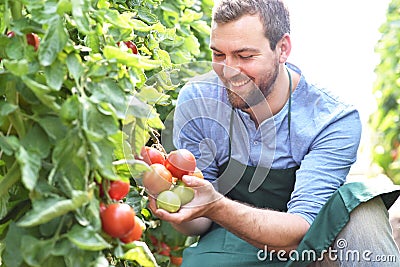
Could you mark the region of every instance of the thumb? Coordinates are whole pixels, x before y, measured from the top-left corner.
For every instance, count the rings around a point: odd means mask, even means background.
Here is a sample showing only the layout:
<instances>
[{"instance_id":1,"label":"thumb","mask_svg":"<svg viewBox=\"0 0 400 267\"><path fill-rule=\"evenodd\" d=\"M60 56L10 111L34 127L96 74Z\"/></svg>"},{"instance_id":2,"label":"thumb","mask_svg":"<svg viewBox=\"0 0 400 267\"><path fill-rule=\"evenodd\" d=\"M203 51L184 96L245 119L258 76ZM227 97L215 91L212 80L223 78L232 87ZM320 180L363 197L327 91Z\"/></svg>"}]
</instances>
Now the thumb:
<instances>
[{"instance_id":1,"label":"thumb","mask_svg":"<svg viewBox=\"0 0 400 267\"><path fill-rule=\"evenodd\" d=\"M188 175L184 175L182 178L182 180L187 186L192 187L199 187L204 186L208 184L208 181L194 176Z\"/></svg>"}]
</instances>

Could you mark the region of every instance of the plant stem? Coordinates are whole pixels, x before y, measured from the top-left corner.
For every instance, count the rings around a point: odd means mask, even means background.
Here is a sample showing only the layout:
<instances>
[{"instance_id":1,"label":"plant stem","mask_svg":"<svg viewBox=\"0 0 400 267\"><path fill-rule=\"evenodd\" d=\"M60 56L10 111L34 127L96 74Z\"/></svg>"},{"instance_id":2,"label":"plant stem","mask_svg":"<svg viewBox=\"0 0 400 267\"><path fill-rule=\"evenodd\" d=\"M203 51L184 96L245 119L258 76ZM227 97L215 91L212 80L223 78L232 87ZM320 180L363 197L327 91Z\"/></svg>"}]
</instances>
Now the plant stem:
<instances>
[{"instance_id":1,"label":"plant stem","mask_svg":"<svg viewBox=\"0 0 400 267\"><path fill-rule=\"evenodd\" d=\"M9 0L10 10L11 8L11 13L13 20L17 20L21 18L22 18L22 8L23 6L21 1L17 0Z\"/></svg>"},{"instance_id":2,"label":"plant stem","mask_svg":"<svg viewBox=\"0 0 400 267\"><path fill-rule=\"evenodd\" d=\"M11 186L17 182L20 178L19 164L16 162L14 162L12 166L7 173L0 181L0 195L2 195L6 194Z\"/></svg>"}]
</instances>

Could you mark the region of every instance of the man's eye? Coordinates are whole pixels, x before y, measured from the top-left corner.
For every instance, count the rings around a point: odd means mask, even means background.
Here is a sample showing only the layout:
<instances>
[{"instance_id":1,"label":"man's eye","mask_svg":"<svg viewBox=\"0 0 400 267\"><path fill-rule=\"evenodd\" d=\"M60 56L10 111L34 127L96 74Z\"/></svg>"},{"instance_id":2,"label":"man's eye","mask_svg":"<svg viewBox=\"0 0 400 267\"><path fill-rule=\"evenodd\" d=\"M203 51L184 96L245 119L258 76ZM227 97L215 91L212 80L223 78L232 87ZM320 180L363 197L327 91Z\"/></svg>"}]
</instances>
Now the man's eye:
<instances>
[{"instance_id":1,"label":"man's eye","mask_svg":"<svg viewBox=\"0 0 400 267\"><path fill-rule=\"evenodd\" d=\"M253 57L253 55L240 55L240 58L245 59L249 59Z\"/></svg>"},{"instance_id":2,"label":"man's eye","mask_svg":"<svg viewBox=\"0 0 400 267\"><path fill-rule=\"evenodd\" d=\"M213 53L213 56L216 57L222 57L225 55L223 54Z\"/></svg>"}]
</instances>

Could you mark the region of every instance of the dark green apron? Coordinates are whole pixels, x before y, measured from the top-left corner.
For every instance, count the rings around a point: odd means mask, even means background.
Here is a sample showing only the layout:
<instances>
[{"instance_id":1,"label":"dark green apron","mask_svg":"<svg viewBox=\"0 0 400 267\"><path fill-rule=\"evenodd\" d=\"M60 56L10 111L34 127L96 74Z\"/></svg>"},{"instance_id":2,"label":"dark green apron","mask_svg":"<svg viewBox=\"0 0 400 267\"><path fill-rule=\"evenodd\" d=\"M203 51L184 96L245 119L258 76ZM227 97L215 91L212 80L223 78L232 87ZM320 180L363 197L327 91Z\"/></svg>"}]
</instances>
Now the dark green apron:
<instances>
[{"instance_id":1,"label":"dark green apron","mask_svg":"<svg viewBox=\"0 0 400 267\"><path fill-rule=\"evenodd\" d=\"M230 157L229 161L220 167L218 181L218 187L220 192L229 192L225 195L232 199L247 203L260 208L267 208L283 212L287 212L287 205L294 188L298 166L287 169L270 169L244 165ZM260 250L213 222L210 230L201 236L197 244L184 250L182 267L225 267L272 266L306 266L311 261L280 261L275 255L263 254L260 260ZM314 249L317 254L328 248L337 235L347 222L351 211L361 203L383 193L383 198L386 206L390 207L398 196L400 191L400 187L392 187L381 190L376 188L369 188L360 183L352 183L343 186L337 190L322 209L297 249L300 252L307 249ZM290 91L288 117L289 129L290 134L291 84L290 78ZM232 135L233 112L230 124L230 138ZM330 212L334 212L336 216L325 216ZM229 156L232 148L229 144ZM232 218L233 221L241 218ZM257 181L255 186L250 186ZM237 180L232 182L232 178Z\"/></svg>"}]
</instances>

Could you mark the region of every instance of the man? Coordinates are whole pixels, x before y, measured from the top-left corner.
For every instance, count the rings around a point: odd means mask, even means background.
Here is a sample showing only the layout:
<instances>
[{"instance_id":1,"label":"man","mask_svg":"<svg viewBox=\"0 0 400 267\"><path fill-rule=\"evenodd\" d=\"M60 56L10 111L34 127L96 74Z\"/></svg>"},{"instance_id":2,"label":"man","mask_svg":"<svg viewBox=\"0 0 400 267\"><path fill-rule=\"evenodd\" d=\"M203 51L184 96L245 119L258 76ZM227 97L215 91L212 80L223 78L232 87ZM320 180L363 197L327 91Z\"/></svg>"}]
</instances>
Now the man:
<instances>
[{"instance_id":1,"label":"man","mask_svg":"<svg viewBox=\"0 0 400 267\"><path fill-rule=\"evenodd\" d=\"M176 213L172 214L156 208L153 199L150 206L156 216L167 221L184 234L201 236L197 247L187 249L184 254L183 266L246 266L265 265L260 256L260 251L269 251L269 261L279 264L294 251L303 239L323 205L344 184L351 166L355 161L361 133L361 126L358 111L334 97L328 92L308 83L298 68L287 62L291 49L289 13L282 2L277 0L222 0L214 7L210 47L213 52L213 72L193 80L181 90L175 114L174 129L175 147L188 149L196 156L198 165L207 180L201 180L185 175L184 182L196 190L195 199ZM378 199L375 204L378 210L384 206ZM323 266L334 261L325 257ZM388 247L396 249L391 242ZM272 255L278 251L283 255Z\"/></svg>"}]
</instances>

